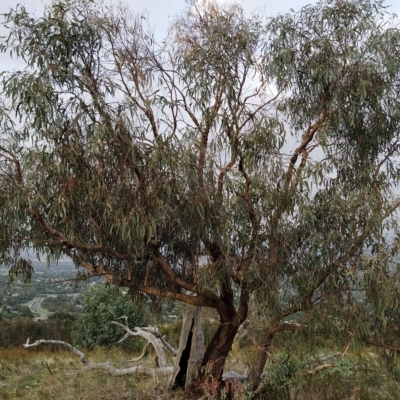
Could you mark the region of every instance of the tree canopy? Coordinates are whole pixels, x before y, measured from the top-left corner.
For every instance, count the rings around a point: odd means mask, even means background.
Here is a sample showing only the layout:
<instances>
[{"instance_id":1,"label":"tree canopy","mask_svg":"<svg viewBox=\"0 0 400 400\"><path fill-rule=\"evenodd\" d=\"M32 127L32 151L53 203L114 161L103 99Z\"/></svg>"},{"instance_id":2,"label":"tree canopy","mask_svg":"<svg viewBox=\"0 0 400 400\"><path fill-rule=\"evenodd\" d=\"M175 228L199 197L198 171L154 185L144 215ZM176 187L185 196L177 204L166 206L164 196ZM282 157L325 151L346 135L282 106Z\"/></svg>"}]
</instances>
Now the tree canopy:
<instances>
[{"instance_id":1,"label":"tree canopy","mask_svg":"<svg viewBox=\"0 0 400 400\"><path fill-rule=\"evenodd\" d=\"M278 17L246 16L238 4L219 6L213 3L199 8L194 1L172 23L166 39L158 44L145 18L121 6L112 8L96 0L55 0L47 6L44 16L35 18L19 6L4 16L10 35L2 40L0 49L24 60L27 68L2 73L0 168L0 249L3 262L10 266L10 274L30 274L32 270L25 251L45 252L52 260L69 255L77 265L129 289L134 297L171 300L217 309L221 323L205 352L203 366L210 366L211 379L220 379L225 359L240 325L247 319L251 302L258 304L254 313L265 325L259 340L261 350L252 372L253 387L257 387L273 336L282 331L312 334L327 330L342 341L393 340L398 324L399 278L396 260L399 243L397 210L400 204L396 188L399 178L398 156L400 141L400 32L381 0L325 0Z\"/></svg>"}]
</instances>

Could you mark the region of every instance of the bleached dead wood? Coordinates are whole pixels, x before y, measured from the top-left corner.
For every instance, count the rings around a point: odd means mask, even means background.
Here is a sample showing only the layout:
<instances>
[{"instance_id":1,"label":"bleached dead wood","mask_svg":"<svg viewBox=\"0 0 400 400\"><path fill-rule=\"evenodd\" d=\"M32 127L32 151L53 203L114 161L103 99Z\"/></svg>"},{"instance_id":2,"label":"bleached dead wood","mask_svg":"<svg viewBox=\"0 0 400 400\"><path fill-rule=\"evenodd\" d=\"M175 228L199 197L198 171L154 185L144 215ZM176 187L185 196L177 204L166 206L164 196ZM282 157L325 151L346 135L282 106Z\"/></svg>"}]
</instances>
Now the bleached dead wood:
<instances>
[{"instance_id":1,"label":"bleached dead wood","mask_svg":"<svg viewBox=\"0 0 400 400\"><path fill-rule=\"evenodd\" d=\"M312 369L307 371L308 376L309 375L312 375L316 373L325 369L328 369L334 366L336 364L327 363L318 366Z\"/></svg>"},{"instance_id":2,"label":"bleached dead wood","mask_svg":"<svg viewBox=\"0 0 400 400\"><path fill-rule=\"evenodd\" d=\"M149 343L147 343L144 347L141 355L137 357L130 360L127 360L126 363L132 363L137 362L141 360L148 354L148 350L151 344Z\"/></svg>"},{"instance_id":3,"label":"bleached dead wood","mask_svg":"<svg viewBox=\"0 0 400 400\"><path fill-rule=\"evenodd\" d=\"M117 376L121 376L135 374L141 374L149 376L169 376L172 372L172 367L168 366L159 368L153 368L142 366L137 366L129 368L116 368L108 362L104 363L92 363L85 357L84 353L77 349L69 343L63 341L57 340L38 340L31 344L28 337L27 343L22 346L25 348L29 348L36 347L42 345L55 344L64 346L70 349L74 354L78 355L82 363L86 364L81 372L93 369L97 369L106 370L110 375Z\"/></svg>"},{"instance_id":4,"label":"bleached dead wood","mask_svg":"<svg viewBox=\"0 0 400 400\"><path fill-rule=\"evenodd\" d=\"M110 375L115 376L120 376L140 374L147 376L168 377L172 372L172 366L155 368L147 367L141 365L128 368L116 368L109 363L90 363L85 366L83 372L91 369L95 369L97 370L101 369L107 371Z\"/></svg>"},{"instance_id":5,"label":"bleached dead wood","mask_svg":"<svg viewBox=\"0 0 400 400\"><path fill-rule=\"evenodd\" d=\"M340 356L344 356L342 352L338 352L318 359L310 358L311 359L307 362L311 365L320 364L320 363L324 363L327 361Z\"/></svg>"},{"instance_id":6,"label":"bleached dead wood","mask_svg":"<svg viewBox=\"0 0 400 400\"><path fill-rule=\"evenodd\" d=\"M33 343L29 343L29 338L23 347L27 349L43 345L60 345L66 347L79 357L84 366L82 370L68 375L75 375L92 369L103 370L114 376L120 376L136 374L155 377L166 376L170 376L170 380L171 386L173 386L178 374L183 374L180 378L183 382L184 387L188 388L198 372L202 359L204 348L204 339L201 321L201 315L202 311L200 307L185 312L181 336L179 350L174 349L159 332L157 328L149 327L141 327L129 328L127 317L120 317L125 320L125 324L113 320L112 323L124 329L126 333L119 343L131 336L144 338L148 342L144 348L140 356L125 362L139 362L147 355L150 344L156 352L159 368L153 368L140 365L128 368L116 368L110 362L100 363L92 363L86 358L84 353L68 343L60 340L38 340ZM233 371L224 372L222 379L240 382L247 381L247 371L243 375ZM171 352L176 358L175 367L169 365L167 357L165 353L164 348Z\"/></svg>"},{"instance_id":7,"label":"bleached dead wood","mask_svg":"<svg viewBox=\"0 0 400 400\"><path fill-rule=\"evenodd\" d=\"M177 354L177 349L176 349L169 344L166 340L166 336L159 333L158 328L148 327L142 327L141 329L150 333L160 340L164 347L174 356L178 355Z\"/></svg>"},{"instance_id":8,"label":"bleached dead wood","mask_svg":"<svg viewBox=\"0 0 400 400\"><path fill-rule=\"evenodd\" d=\"M339 352L331 354L316 360L312 357L309 362L310 366L314 366L312 368L306 372L307 373L305 374L312 375L320 371L334 367L337 364L329 363L325 362L338 357L344 357L348 351L350 344L348 344L344 350L343 352ZM316 364L321 364L316 366L315 367Z\"/></svg>"},{"instance_id":9,"label":"bleached dead wood","mask_svg":"<svg viewBox=\"0 0 400 400\"><path fill-rule=\"evenodd\" d=\"M163 348L162 342L156 336L149 332L143 329L137 327L130 329L128 325L127 317L120 317L125 319L125 325L115 321L112 321L112 324L119 326L124 329L128 333L119 341L121 342L130 336L137 337L141 337L145 339L150 343L151 343L156 353L158 362L160 368L164 368L169 366L168 360Z\"/></svg>"},{"instance_id":10,"label":"bleached dead wood","mask_svg":"<svg viewBox=\"0 0 400 400\"><path fill-rule=\"evenodd\" d=\"M202 307L197 307L184 312L183 321L178 350L172 375L171 376L169 384L171 388L181 387L188 388L197 376L201 364L204 351L204 338L201 320L202 312Z\"/></svg>"},{"instance_id":11,"label":"bleached dead wood","mask_svg":"<svg viewBox=\"0 0 400 400\"><path fill-rule=\"evenodd\" d=\"M164 346L173 352L173 347L168 344L165 339L161 337L157 330L153 328L140 328L136 327L132 329L129 328L127 318L122 316L125 321L125 325L115 321L111 322L121 327L128 333L119 341L121 342L130 336L143 338L148 341L140 356L127 362L138 362L148 353L148 349L151 344L155 350L159 367L153 368L142 366L136 366L128 368L116 368L108 362L104 363L93 363L88 360L82 352L70 344L66 342L58 340L38 340L33 343L29 343L29 337L23 348L30 348L42 345L54 344L64 346L68 348L80 358L81 362L85 365L82 372L92 369L99 369L104 370L114 376L121 376L133 374L141 374L151 376L167 376L171 375L173 368L169 364L163 348Z\"/></svg>"},{"instance_id":12,"label":"bleached dead wood","mask_svg":"<svg viewBox=\"0 0 400 400\"><path fill-rule=\"evenodd\" d=\"M222 378L224 381L228 381L242 382L246 382L248 378L248 369L247 367L244 373L245 374L240 374L234 371L228 371L223 373Z\"/></svg>"},{"instance_id":13,"label":"bleached dead wood","mask_svg":"<svg viewBox=\"0 0 400 400\"><path fill-rule=\"evenodd\" d=\"M74 347L70 344L66 342L59 340L46 340L40 339L42 340L36 340L34 343L30 344L30 340L28 337L26 344L23 345L24 348L28 348L35 347L39 346L43 344L51 344L62 345L67 347L74 353L79 356L81 362L86 364L90 362L85 358L85 357L84 353Z\"/></svg>"}]
</instances>

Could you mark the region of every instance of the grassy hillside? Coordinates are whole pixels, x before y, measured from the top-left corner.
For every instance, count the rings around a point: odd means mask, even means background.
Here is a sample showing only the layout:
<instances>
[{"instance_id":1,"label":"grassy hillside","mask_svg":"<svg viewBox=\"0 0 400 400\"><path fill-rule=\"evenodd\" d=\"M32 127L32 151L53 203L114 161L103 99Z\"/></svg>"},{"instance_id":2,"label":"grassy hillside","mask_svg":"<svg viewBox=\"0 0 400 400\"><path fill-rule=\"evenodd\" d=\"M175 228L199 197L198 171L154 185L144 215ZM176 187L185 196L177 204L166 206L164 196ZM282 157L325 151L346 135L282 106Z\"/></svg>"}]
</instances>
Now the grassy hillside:
<instances>
[{"instance_id":1,"label":"grassy hillside","mask_svg":"<svg viewBox=\"0 0 400 400\"><path fill-rule=\"evenodd\" d=\"M12 349L0 349L0 400L12 400L16 399L31 400L59 399L68 400L94 400L103 399L107 400L128 399L141 399L145 400L158 399L189 399L194 398L177 391L172 395L166 390L167 384L166 380L145 379L135 376L120 377L116 378L99 371L88 371L83 374L74 374L82 369L82 365L77 357L70 353L63 350L52 352L45 349L41 351L30 351L23 349L16 348ZM120 361L126 359L132 355L123 354L119 349L107 352L100 350L88 354L91 361L99 362L110 360L116 366L128 366Z\"/></svg>"},{"instance_id":2,"label":"grassy hillside","mask_svg":"<svg viewBox=\"0 0 400 400\"><path fill-rule=\"evenodd\" d=\"M26 350L21 347L11 349L0 349L0 399L9 400L19 399L28 400L62 399L66 400L129 399L152 400L189 400L199 399L198 395L187 392L167 390L167 379L145 378L138 376L112 377L101 371L88 371L82 374L82 365L76 356L64 350L51 351L45 348L38 350ZM352 400L355 388L360 387L360 400L398 400L400 391L400 365L396 359L387 360L372 348L365 348L356 353L349 354L332 362L336 366L310 374L301 361L301 354L292 354L289 358L283 353L268 365L267 371L274 386L275 393L272 399L323 400ZM86 354L92 362L111 361L115 367L126 367L131 365L124 362L135 355L125 353L120 349L106 350L99 349ZM235 350L229 360L227 367L242 372L244 367L250 363L255 349L251 347ZM238 387L236 400L251 400L252 394L248 387ZM143 362L149 366L155 366L152 354ZM290 371L295 372L291 377Z\"/></svg>"}]
</instances>

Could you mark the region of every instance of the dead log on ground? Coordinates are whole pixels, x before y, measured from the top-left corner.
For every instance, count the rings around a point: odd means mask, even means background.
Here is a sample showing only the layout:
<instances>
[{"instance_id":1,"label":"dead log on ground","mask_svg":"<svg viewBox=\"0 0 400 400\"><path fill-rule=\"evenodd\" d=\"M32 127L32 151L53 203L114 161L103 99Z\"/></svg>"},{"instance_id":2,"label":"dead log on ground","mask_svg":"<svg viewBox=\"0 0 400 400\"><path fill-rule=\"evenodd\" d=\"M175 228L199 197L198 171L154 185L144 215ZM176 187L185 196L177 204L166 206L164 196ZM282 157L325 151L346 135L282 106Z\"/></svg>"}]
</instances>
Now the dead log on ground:
<instances>
[{"instance_id":1,"label":"dead log on ground","mask_svg":"<svg viewBox=\"0 0 400 400\"><path fill-rule=\"evenodd\" d=\"M31 344L28 337L27 343L22 346L25 348L29 348L36 347L42 345L55 344L64 346L70 349L74 354L78 355L81 361L84 365L82 372L93 369L99 369L107 371L110 375L117 376L121 376L135 374L141 374L149 376L169 376L172 372L172 366L166 366L157 368L153 368L142 366L138 366L127 368L117 368L113 366L110 362L102 363L92 363L85 357L84 353L77 349L69 343L63 341L57 340L38 340Z\"/></svg>"},{"instance_id":2,"label":"dead log on ground","mask_svg":"<svg viewBox=\"0 0 400 400\"><path fill-rule=\"evenodd\" d=\"M141 355L133 359L124 361L128 363L141 361L147 355L150 344L154 349L157 357L158 367L153 368L140 365L127 368L116 368L110 362L100 363L95 363L91 362L86 358L84 353L68 343L60 340L38 340L33 343L29 343L29 338L23 347L27 349L44 345L60 345L66 347L79 357L84 366L78 373L86 372L87 370L98 369L103 370L114 376L121 376L135 374L139 374L154 377L165 377L169 376L170 387L175 388L179 387L188 388L196 377L199 370L204 352L204 337L201 322L201 318L202 310L200 306L196 308L185 312L178 350L172 347L167 341L165 337L160 334L157 328L149 327L141 327L129 328L127 317L120 317L126 322L123 324L114 320L112 323L124 329L126 333L118 343L120 343L130 337L140 337L147 340L147 343L143 350ZM247 380L247 371L243 374L239 374L234 371L223 372L222 380L230 381L243 382ZM169 364L165 349L166 349L176 358L174 367Z\"/></svg>"}]
</instances>

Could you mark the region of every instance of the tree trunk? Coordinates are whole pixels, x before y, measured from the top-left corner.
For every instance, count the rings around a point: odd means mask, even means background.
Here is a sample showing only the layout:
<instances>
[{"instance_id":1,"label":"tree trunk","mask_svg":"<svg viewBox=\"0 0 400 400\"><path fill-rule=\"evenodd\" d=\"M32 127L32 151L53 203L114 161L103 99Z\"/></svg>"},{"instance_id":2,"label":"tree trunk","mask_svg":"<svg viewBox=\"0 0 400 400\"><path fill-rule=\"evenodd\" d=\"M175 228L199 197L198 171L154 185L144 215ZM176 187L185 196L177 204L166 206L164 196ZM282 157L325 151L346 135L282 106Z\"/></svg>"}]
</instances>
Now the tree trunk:
<instances>
[{"instance_id":1,"label":"tree trunk","mask_svg":"<svg viewBox=\"0 0 400 400\"><path fill-rule=\"evenodd\" d=\"M206 349L201 367L201 372L202 382L206 383L217 382L221 382L222 378L222 374L227 356L232 349L232 345L239 327L240 326L232 321L221 321L218 328Z\"/></svg>"},{"instance_id":2,"label":"tree trunk","mask_svg":"<svg viewBox=\"0 0 400 400\"><path fill-rule=\"evenodd\" d=\"M221 305L218 309L220 319L220 323L215 333L205 351L198 380L192 385L199 390L211 390L211 393L219 392L224 388L225 393L227 399L231 398L232 392L230 387L225 388L226 384L222 379L223 371L226 359L232 349L233 342L240 326L247 319L248 309L249 293L247 288L243 287L240 297L238 310L234 305L234 297L230 284L226 284L223 288L221 295Z\"/></svg>"},{"instance_id":3,"label":"tree trunk","mask_svg":"<svg viewBox=\"0 0 400 400\"><path fill-rule=\"evenodd\" d=\"M190 387L193 381L197 379L200 368L204 350L204 338L201 319L202 311L202 307L198 307L195 309L184 312L183 323L176 360L170 382L170 388L176 388L180 387L186 389Z\"/></svg>"},{"instance_id":4,"label":"tree trunk","mask_svg":"<svg viewBox=\"0 0 400 400\"><path fill-rule=\"evenodd\" d=\"M259 350L256 358L256 362L250 367L250 372L249 377L253 390L257 390L260 384L261 380L261 376L263 372L268 356L267 351L268 347L262 346L264 347L260 350Z\"/></svg>"},{"instance_id":5,"label":"tree trunk","mask_svg":"<svg viewBox=\"0 0 400 400\"><path fill-rule=\"evenodd\" d=\"M252 385L253 390L256 391L260 384L261 380L261 376L263 372L268 356L268 349L270 348L273 339L278 328L278 323L272 323L267 329L264 338L263 338L260 350L258 352L256 362L251 366L250 371L249 378Z\"/></svg>"}]
</instances>

